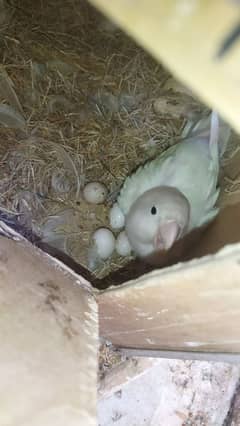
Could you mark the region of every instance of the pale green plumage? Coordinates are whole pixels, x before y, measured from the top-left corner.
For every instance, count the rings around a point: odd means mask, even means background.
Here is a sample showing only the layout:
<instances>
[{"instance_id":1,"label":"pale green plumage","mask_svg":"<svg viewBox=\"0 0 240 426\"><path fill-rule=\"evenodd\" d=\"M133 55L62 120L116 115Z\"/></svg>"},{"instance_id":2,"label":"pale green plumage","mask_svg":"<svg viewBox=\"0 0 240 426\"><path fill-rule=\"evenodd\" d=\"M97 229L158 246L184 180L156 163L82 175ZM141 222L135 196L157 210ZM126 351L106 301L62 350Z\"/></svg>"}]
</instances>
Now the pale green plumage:
<instances>
[{"instance_id":1,"label":"pale green plumage","mask_svg":"<svg viewBox=\"0 0 240 426\"><path fill-rule=\"evenodd\" d=\"M206 223L216 216L218 209L215 205L219 194L218 182L219 172L219 161L220 157L219 153L225 150L230 134L229 126L221 122L221 126L216 129L212 115L212 128L210 124L211 121L209 117L198 122L191 131L189 138L183 140L160 155L155 159L138 168L137 171L126 179L118 197L118 204L124 214L127 214L134 201L146 191L157 186L164 185L174 187L181 191L187 198L190 204L191 209L189 230ZM213 139L209 144L210 136Z\"/></svg>"}]
</instances>

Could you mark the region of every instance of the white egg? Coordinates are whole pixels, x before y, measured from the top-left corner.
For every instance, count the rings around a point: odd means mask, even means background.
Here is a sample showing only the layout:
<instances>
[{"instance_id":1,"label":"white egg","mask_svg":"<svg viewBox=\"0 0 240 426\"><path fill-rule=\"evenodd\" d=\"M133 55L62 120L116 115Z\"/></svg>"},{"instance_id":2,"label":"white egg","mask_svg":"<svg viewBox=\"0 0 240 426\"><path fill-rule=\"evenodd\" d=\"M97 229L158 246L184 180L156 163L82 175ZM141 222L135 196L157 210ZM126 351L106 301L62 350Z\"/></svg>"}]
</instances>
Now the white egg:
<instances>
[{"instance_id":1,"label":"white egg","mask_svg":"<svg viewBox=\"0 0 240 426\"><path fill-rule=\"evenodd\" d=\"M115 248L115 238L113 234L109 229L105 228L99 228L94 232L93 237L94 242L99 258L105 260L111 256Z\"/></svg>"},{"instance_id":2,"label":"white egg","mask_svg":"<svg viewBox=\"0 0 240 426\"><path fill-rule=\"evenodd\" d=\"M109 216L110 226L114 229L122 229L125 223L125 217L123 213L117 203L115 203L110 210Z\"/></svg>"},{"instance_id":3,"label":"white egg","mask_svg":"<svg viewBox=\"0 0 240 426\"><path fill-rule=\"evenodd\" d=\"M123 232L120 232L116 240L116 244L115 247L117 253L121 256L127 256L131 254L132 249L130 243L126 234L125 231L121 231Z\"/></svg>"},{"instance_id":4,"label":"white egg","mask_svg":"<svg viewBox=\"0 0 240 426\"><path fill-rule=\"evenodd\" d=\"M106 198L107 194L107 189L105 185L99 182L90 182L84 187L83 192L84 199L89 203L96 204L100 204L104 202Z\"/></svg>"}]
</instances>

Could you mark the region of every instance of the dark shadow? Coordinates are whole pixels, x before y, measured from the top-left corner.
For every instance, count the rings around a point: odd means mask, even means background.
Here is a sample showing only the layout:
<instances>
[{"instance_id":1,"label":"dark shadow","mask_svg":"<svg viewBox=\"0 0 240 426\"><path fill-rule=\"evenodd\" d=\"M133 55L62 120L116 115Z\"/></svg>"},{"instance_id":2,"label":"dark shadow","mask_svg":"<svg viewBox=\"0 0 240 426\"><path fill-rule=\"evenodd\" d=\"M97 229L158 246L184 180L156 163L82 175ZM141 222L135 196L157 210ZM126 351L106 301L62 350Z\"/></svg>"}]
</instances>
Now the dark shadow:
<instances>
[{"instance_id":1,"label":"dark shadow","mask_svg":"<svg viewBox=\"0 0 240 426\"><path fill-rule=\"evenodd\" d=\"M204 236L206 232L213 222L212 223L194 230L184 237L176 242L170 250L166 251L160 251L144 260L138 259L132 260L129 264L110 274L99 281L98 284L99 288L104 289L114 285L115 286L123 284L124 282L136 279L143 275L156 269L160 269L164 267L171 266L181 261L185 260L191 256L191 251Z\"/></svg>"},{"instance_id":2,"label":"dark shadow","mask_svg":"<svg viewBox=\"0 0 240 426\"><path fill-rule=\"evenodd\" d=\"M42 241L28 229L19 223L17 216L10 216L0 211L0 218L4 223L24 237L34 245L63 263L75 272L91 283L93 287L103 290L111 286L118 286L128 281L134 280L145 274L154 270L174 265L174 264L201 257L205 255L215 253L225 245L235 243L240 240L240 228L236 227L236 223L238 222L240 213L240 204L238 205L230 206L222 210L219 216L209 224L194 230L180 240L176 242L168 252L160 251L147 259L144 260L138 259L133 260L123 267L101 279L96 278L94 274L71 258L70 256ZM0 233L6 237L9 235L0 232Z\"/></svg>"}]
</instances>

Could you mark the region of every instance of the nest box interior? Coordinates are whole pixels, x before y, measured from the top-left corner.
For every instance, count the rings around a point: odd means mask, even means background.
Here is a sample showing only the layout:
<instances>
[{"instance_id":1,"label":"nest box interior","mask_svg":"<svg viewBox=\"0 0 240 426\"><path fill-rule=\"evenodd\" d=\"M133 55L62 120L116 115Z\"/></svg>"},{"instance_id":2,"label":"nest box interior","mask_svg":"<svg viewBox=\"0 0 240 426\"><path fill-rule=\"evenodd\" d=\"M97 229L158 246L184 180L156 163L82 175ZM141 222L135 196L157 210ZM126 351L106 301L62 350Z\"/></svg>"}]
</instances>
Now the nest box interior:
<instances>
[{"instance_id":1,"label":"nest box interior","mask_svg":"<svg viewBox=\"0 0 240 426\"><path fill-rule=\"evenodd\" d=\"M0 127L2 159L0 177L2 211L19 216L23 224L38 234L43 243L66 255L62 260L71 259L84 275L84 269L93 286L101 290L138 279L146 286L143 293L147 298L147 272L166 276L177 269L180 261L182 268L189 268L193 259L196 265L203 265L202 260L205 256L218 253L223 247L240 242L240 230L238 223L240 208L239 178L240 172L239 137L233 130L232 140L226 153L220 178L221 194L219 201L221 208L219 216L208 228L195 231L181 241L168 253L159 258L156 266L150 266L130 257L123 258L115 253L111 258L97 265L89 272L88 254L92 233L100 226L109 226L108 214L113 199L126 178L137 166L154 157L176 143L180 143L182 129L188 120L193 120L210 111L215 102L207 104L208 97L200 94L201 90L192 91L197 83L190 78L191 90L182 76L179 55L176 54L176 71L166 59L166 48L157 55L154 49L149 49L153 57L135 41L137 32L130 32L128 23L109 20L85 1L69 0L59 7L59 2L52 0L43 5L24 0L21 4L16 0L9 3L1 2L2 36L4 40L3 61L0 71ZM91 205L82 198L82 190L85 183L98 180L104 182L109 192L109 199L102 205ZM195 60L194 53L191 48L185 71L188 77ZM203 64L215 67L221 74L223 65L210 61L205 55ZM115 293L111 289L100 296L100 301ZM198 21L194 14L197 32L201 31L202 20ZM209 44L217 48L216 41L211 33ZM155 309L153 301L149 298L149 312ZM220 102L219 113L227 112ZM184 80L185 86L178 81L177 74ZM121 318L116 315L116 320L121 327ZM133 292L138 284L132 283ZM155 346L161 346L160 339ZM199 86L204 82L199 78ZM130 300L134 301L134 292ZM170 266L176 269L165 269Z\"/></svg>"}]
</instances>

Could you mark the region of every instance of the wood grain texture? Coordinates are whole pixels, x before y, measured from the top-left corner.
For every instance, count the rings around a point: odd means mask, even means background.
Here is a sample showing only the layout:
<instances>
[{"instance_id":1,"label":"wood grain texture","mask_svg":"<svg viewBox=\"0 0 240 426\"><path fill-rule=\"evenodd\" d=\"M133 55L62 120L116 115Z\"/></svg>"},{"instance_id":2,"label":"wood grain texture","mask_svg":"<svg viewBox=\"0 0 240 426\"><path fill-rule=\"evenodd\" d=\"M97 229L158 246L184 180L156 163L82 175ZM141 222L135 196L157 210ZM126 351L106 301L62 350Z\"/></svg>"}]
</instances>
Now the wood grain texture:
<instances>
[{"instance_id":1,"label":"wood grain texture","mask_svg":"<svg viewBox=\"0 0 240 426\"><path fill-rule=\"evenodd\" d=\"M240 131L240 76L240 65L239 60L240 42L237 40L227 55L220 59L216 57L219 49L225 39L239 21L239 4L226 0L173 0L169 1L153 0L89 0L92 4L114 21L159 61L168 68L175 77L192 89L201 100L221 113L237 131Z\"/></svg>"},{"instance_id":2,"label":"wood grain texture","mask_svg":"<svg viewBox=\"0 0 240 426\"><path fill-rule=\"evenodd\" d=\"M76 426L80 424L91 426L96 425L97 345L98 338L97 307L90 284L58 261L45 254L20 237L18 242L0 235L0 338L1 342L0 361L0 398L1 402L0 417L0 425L23 426L32 426Z\"/></svg>"},{"instance_id":3,"label":"wood grain texture","mask_svg":"<svg viewBox=\"0 0 240 426\"><path fill-rule=\"evenodd\" d=\"M121 347L128 348L192 351L227 352L240 352L240 333L239 329L240 313L240 244L225 249L216 255L185 263L179 264L173 267L154 271L124 285L116 289L111 289L98 295L100 323L100 334L108 339L114 344Z\"/></svg>"}]
</instances>

